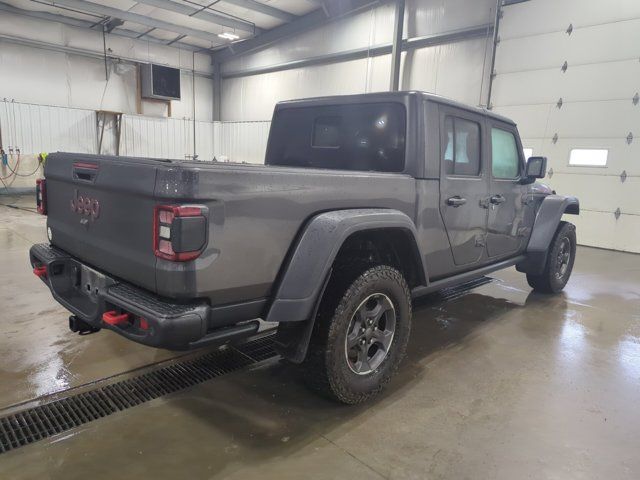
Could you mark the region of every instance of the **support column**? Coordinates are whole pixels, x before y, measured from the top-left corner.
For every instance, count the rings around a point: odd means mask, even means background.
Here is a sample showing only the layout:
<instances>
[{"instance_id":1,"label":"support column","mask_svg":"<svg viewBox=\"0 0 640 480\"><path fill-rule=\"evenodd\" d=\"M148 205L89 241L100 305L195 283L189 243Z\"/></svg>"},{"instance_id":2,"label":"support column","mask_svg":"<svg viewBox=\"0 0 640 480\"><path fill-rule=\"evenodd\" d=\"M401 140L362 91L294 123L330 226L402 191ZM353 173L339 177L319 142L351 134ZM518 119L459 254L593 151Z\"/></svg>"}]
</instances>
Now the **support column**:
<instances>
[{"instance_id":1,"label":"support column","mask_svg":"<svg viewBox=\"0 0 640 480\"><path fill-rule=\"evenodd\" d=\"M395 23L392 50L392 58L390 84L390 91L399 91L400 71L400 67L402 47L404 18L405 0L397 0L395 11Z\"/></svg>"},{"instance_id":2,"label":"support column","mask_svg":"<svg viewBox=\"0 0 640 480\"><path fill-rule=\"evenodd\" d=\"M212 100L213 102L212 111L212 121L221 121L221 64L214 61L213 66L212 86L213 90Z\"/></svg>"}]
</instances>

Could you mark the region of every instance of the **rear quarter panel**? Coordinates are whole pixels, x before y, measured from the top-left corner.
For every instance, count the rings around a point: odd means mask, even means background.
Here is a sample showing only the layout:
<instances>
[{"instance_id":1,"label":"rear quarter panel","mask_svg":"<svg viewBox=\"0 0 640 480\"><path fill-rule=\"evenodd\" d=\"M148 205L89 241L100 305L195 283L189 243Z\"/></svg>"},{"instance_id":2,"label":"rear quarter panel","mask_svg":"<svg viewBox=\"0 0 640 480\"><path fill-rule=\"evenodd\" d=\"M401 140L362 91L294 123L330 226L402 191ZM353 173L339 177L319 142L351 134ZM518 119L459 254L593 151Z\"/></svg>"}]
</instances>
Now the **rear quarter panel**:
<instances>
[{"instance_id":1,"label":"rear quarter panel","mask_svg":"<svg viewBox=\"0 0 640 480\"><path fill-rule=\"evenodd\" d=\"M291 247L307 221L316 214L326 211L353 208L394 208L415 219L415 180L408 175L290 168L271 166L207 165L199 167L159 167L155 195L159 202L200 203L210 208L209 244L202 257L188 265L184 265L158 260L157 277L158 294L209 297L214 305L226 304L268 296Z\"/></svg>"}]
</instances>

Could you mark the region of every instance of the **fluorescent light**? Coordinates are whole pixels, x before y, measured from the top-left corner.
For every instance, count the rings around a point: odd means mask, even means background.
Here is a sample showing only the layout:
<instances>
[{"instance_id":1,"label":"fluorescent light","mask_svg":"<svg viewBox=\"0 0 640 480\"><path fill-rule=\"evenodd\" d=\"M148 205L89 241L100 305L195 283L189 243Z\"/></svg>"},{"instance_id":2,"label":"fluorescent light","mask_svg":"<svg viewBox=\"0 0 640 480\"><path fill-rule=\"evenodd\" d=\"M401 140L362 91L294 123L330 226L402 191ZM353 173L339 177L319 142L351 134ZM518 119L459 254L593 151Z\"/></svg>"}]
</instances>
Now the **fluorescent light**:
<instances>
[{"instance_id":1,"label":"fluorescent light","mask_svg":"<svg viewBox=\"0 0 640 480\"><path fill-rule=\"evenodd\" d=\"M569 165L578 166L607 166L608 149L572 149L570 153Z\"/></svg>"},{"instance_id":2,"label":"fluorescent light","mask_svg":"<svg viewBox=\"0 0 640 480\"><path fill-rule=\"evenodd\" d=\"M217 37L229 40L236 40L240 38L237 34L229 32L225 32L217 35L219 36Z\"/></svg>"}]
</instances>

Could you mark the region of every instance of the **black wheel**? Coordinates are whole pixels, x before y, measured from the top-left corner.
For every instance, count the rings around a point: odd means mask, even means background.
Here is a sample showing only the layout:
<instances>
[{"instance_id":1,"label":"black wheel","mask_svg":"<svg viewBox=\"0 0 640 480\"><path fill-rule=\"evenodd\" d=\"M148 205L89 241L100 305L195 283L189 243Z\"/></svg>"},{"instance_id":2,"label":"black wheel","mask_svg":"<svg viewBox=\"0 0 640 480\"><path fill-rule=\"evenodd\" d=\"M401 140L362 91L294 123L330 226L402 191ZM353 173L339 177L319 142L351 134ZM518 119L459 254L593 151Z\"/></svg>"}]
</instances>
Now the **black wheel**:
<instances>
[{"instance_id":1,"label":"black wheel","mask_svg":"<svg viewBox=\"0 0 640 480\"><path fill-rule=\"evenodd\" d=\"M551 243L543 273L539 275L535 275L527 274L527 280L530 286L536 291L544 293L558 293L564 288L570 277L574 264L576 252L576 239L575 226L568 222L561 222Z\"/></svg>"},{"instance_id":2,"label":"black wheel","mask_svg":"<svg viewBox=\"0 0 640 480\"><path fill-rule=\"evenodd\" d=\"M312 388L331 398L347 404L356 404L364 401L380 391L393 375L405 353L411 326L411 300L408 285L400 272L391 266L381 265L368 268L352 269L335 272L322 299L305 363L307 373L305 377Z\"/></svg>"}]
</instances>

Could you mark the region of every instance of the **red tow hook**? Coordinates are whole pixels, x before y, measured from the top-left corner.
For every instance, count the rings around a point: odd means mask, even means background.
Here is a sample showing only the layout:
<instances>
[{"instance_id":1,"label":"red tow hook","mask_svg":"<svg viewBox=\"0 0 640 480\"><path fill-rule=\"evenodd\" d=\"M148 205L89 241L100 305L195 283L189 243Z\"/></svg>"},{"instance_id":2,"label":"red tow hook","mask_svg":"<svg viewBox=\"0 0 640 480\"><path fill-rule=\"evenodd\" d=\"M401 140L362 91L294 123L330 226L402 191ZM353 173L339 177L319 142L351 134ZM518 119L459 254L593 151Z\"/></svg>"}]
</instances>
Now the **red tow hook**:
<instances>
[{"instance_id":1,"label":"red tow hook","mask_svg":"<svg viewBox=\"0 0 640 480\"><path fill-rule=\"evenodd\" d=\"M33 272L36 276L42 279L47 277L47 267L45 266L36 266L38 267L34 267Z\"/></svg>"},{"instance_id":2,"label":"red tow hook","mask_svg":"<svg viewBox=\"0 0 640 480\"><path fill-rule=\"evenodd\" d=\"M123 324L128 323L130 318L130 313L125 313L119 314L115 311L108 311L103 313L102 320L106 323L110 325L115 326Z\"/></svg>"}]
</instances>

